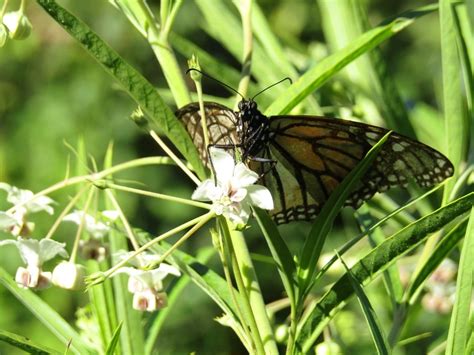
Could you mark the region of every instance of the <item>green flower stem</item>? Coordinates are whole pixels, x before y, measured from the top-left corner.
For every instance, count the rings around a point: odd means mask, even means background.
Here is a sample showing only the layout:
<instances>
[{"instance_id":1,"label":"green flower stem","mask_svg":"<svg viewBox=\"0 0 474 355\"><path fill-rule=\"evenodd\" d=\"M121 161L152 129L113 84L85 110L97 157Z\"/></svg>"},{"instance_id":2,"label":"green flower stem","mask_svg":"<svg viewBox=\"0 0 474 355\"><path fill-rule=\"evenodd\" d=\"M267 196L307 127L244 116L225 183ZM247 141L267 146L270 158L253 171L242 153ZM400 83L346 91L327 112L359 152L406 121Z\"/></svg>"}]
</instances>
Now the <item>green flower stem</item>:
<instances>
[{"instance_id":1,"label":"green flower stem","mask_svg":"<svg viewBox=\"0 0 474 355\"><path fill-rule=\"evenodd\" d=\"M3 4L0 11L0 21L2 20L8 5L9 1L10 0L4 0Z\"/></svg>"},{"instance_id":2,"label":"green flower stem","mask_svg":"<svg viewBox=\"0 0 474 355\"><path fill-rule=\"evenodd\" d=\"M163 141L155 131L152 130L149 132L152 137L159 145L171 159L173 159L175 162L183 171L189 177L197 184L195 185L200 185L200 181L186 166L166 145Z\"/></svg>"},{"instance_id":3,"label":"green flower stem","mask_svg":"<svg viewBox=\"0 0 474 355\"><path fill-rule=\"evenodd\" d=\"M156 261L147 266L147 269L152 269L157 266L164 261L167 257L171 255L174 250L175 250L203 226L210 220L215 217L215 212L210 212L204 215L202 219L187 232L176 242L173 245L170 249L169 249Z\"/></svg>"},{"instance_id":4,"label":"green flower stem","mask_svg":"<svg viewBox=\"0 0 474 355\"><path fill-rule=\"evenodd\" d=\"M128 221L112 191L110 190L106 190L106 192L107 196L113 207L116 211L118 211L120 219L125 229L125 231L134 249L137 250L141 247L140 246L130 225Z\"/></svg>"},{"instance_id":5,"label":"green flower stem","mask_svg":"<svg viewBox=\"0 0 474 355\"><path fill-rule=\"evenodd\" d=\"M145 19L145 23L140 24L143 29L146 29L146 37L163 71L166 80L178 107L181 107L191 102L190 95L183 78L181 70L167 38L177 11L181 5L181 1L178 1L171 12L173 16L167 17L165 23L167 23L165 30L160 31L154 17L151 13L149 8L144 1L137 1L138 9L134 6L131 10L141 12ZM143 18L137 14L136 18Z\"/></svg>"},{"instance_id":6,"label":"green flower stem","mask_svg":"<svg viewBox=\"0 0 474 355\"><path fill-rule=\"evenodd\" d=\"M85 220L87 212L88 211L94 195L95 191L95 189L91 188L88 195L85 203L84 206L83 212L84 212L79 225L77 231L75 238L73 247L71 252L70 261L70 262L75 263L76 258L79 245L79 242L81 238L81 235L85 225Z\"/></svg>"},{"instance_id":7,"label":"green flower stem","mask_svg":"<svg viewBox=\"0 0 474 355\"><path fill-rule=\"evenodd\" d=\"M264 349L264 354L278 354L278 351L271 325L267 314L265 305L250 254L246 244L245 239L242 233L237 231L230 231L230 238L234 252L232 255L235 256L236 267L235 274L240 275L243 279L245 290L242 295L244 299L248 299L251 309L251 313L255 319L258 328L258 332L260 335L260 339L263 343Z\"/></svg>"},{"instance_id":8,"label":"green flower stem","mask_svg":"<svg viewBox=\"0 0 474 355\"><path fill-rule=\"evenodd\" d=\"M21 0L19 11L23 13L24 13L24 12L26 5L26 0Z\"/></svg>"},{"instance_id":9,"label":"green flower stem","mask_svg":"<svg viewBox=\"0 0 474 355\"><path fill-rule=\"evenodd\" d=\"M243 34L243 44L242 75L238 88L238 92L245 97L247 92L250 81L251 67L251 63L253 47L253 43L252 24L251 18L252 0L240 0L240 4L239 9L241 16L242 20ZM236 105L239 103L237 101ZM240 98L237 100L240 101Z\"/></svg>"},{"instance_id":10,"label":"green flower stem","mask_svg":"<svg viewBox=\"0 0 474 355\"><path fill-rule=\"evenodd\" d=\"M161 31L162 35L166 38L168 38L170 32L176 18L177 14L183 3L183 0L176 0L176 1L169 14L165 21L166 22L162 22L162 27Z\"/></svg>"},{"instance_id":11,"label":"green flower stem","mask_svg":"<svg viewBox=\"0 0 474 355\"><path fill-rule=\"evenodd\" d=\"M88 187L92 188L88 186L84 186L70 201L57 218L53 225L52 225L44 239L50 239L57 229L65 216L66 216L74 206L79 199L83 194Z\"/></svg>"},{"instance_id":12,"label":"green flower stem","mask_svg":"<svg viewBox=\"0 0 474 355\"><path fill-rule=\"evenodd\" d=\"M227 249L227 252L230 257L234 274L234 277L241 297L243 309L244 309L246 317L241 320L242 323L247 323L251 333L251 338L253 341L251 353L261 354L265 354L265 350L257 322L252 310L248 288L252 287L245 284L243 273L240 266L235 252L231 235L227 222L224 218L219 218L222 233L224 237L224 245Z\"/></svg>"},{"instance_id":13,"label":"green flower stem","mask_svg":"<svg viewBox=\"0 0 474 355\"><path fill-rule=\"evenodd\" d=\"M159 199L183 204L206 209L210 210L212 207L210 204L182 198L172 196L148 191L129 187L107 182L106 185L109 188L115 189L115 190L133 193L135 194L147 196Z\"/></svg>"},{"instance_id":14,"label":"green flower stem","mask_svg":"<svg viewBox=\"0 0 474 355\"><path fill-rule=\"evenodd\" d=\"M198 97L198 100L200 111L201 120L200 121L203 133L204 141L204 146L207 147L209 146L209 136L208 132L207 121L205 113L203 98L203 94L201 80L202 76L200 72L195 71L191 71L190 75L195 84L196 89ZM201 70L198 60L193 56L188 62L189 68L192 69Z\"/></svg>"},{"instance_id":15,"label":"green flower stem","mask_svg":"<svg viewBox=\"0 0 474 355\"><path fill-rule=\"evenodd\" d=\"M108 176L127 169L135 168L140 166L153 165L170 164L170 158L166 157L147 157L126 162L101 171L96 173L69 178L61 181L35 194L28 200L26 200L10 208L7 212L13 212L15 208L21 207L37 198L37 197L47 195L58 190L85 182L91 182L93 183L102 180Z\"/></svg>"},{"instance_id":16,"label":"green flower stem","mask_svg":"<svg viewBox=\"0 0 474 355\"><path fill-rule=\"evenodd\" d=\"M139 248L127 258L121 261L108 270L102 274L101 281L109 277L121 267L123 266L132 259L141 253L145 251L155 244L181 231L197 224L205 220L206 222L214 216L213 211L208 213L200 216L164 233L145 244Z\"/></svg>"},{"instance_id":17,"label":"green flower stem","mask_svg":"<svg viewBox=\"0 0 474 355\"><path fill-rule=\"evenodd\" d=\"M217 237L213 238L214 244L217 249L218 250L228 288L232 298L232 300L236 308L237 317L240 321L241 326L245 334L237 334L242 341L242 342L246 347L249 352L251 352L252 336L249 327L245 321L245 317L240 303L237 299L237 296L233 285L232 280L228 259L230 254L225 252L224 247L225 243L223 234L226 227L222 225L223 221L220 217L218 220L219 232Z\"/></svg>"}]
</instances>

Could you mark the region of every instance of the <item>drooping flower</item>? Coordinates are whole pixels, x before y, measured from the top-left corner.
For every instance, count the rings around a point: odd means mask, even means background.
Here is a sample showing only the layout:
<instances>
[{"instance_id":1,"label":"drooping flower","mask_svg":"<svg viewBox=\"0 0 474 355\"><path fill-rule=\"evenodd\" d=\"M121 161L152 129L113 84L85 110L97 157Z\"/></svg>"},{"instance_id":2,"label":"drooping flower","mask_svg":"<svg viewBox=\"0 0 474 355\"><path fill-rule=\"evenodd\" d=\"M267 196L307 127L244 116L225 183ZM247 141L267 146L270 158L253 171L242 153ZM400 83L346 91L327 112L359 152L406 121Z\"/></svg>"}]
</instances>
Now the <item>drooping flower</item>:
<instances>
[{"instance_id":1,"label":"drooping flower","mask_svg":"<svg viewBox=\"0 0 474 355\"><path fill-rule=\"evenodd\" d=\"M134 265L134 267L121 267L112 275L114 276L118 274L125 273L129 275L128 285L128 289L133 295L133 308L139 310L153 312L166 306L167 301L166 294L162 292L163 286L162 281L169 275L179 276L181 275L178 269L166 263L160 263L159 267L151 270L144 270L139 268L159 260L161 256L148 253L143 253L130 260L130 264ZM127 259L132 253L124 253L118 255L119 259Z\"/></svg>"},{"instance_id":2,"label":"drooping flower","mask_svg":"<svg viewBox=\"0 0 474 355\"><path fill-rule=\"evenodd\" d=\"M0 229L8 231L15 236L27 236L34 230L34 223L26 221L28 214L44 211L51 215L55 212L52 206L55 202L50 198L46 196L38 196L34 198L33 192L29 190L23 190L5 183L0 183L0 190L5 190L7 193L7 201L14 205L13 212L8 212L0 211Z\"/></svg>"},{"instance_id":3,"label":"drooping flower","mask_svg":"<svg viewBox=\"0 0 474 355\"><path fill-rule=\"evenodd\" d=\"M210 148L210 154L215 172L215 179L208 179L202 182L193 193L192 197L194 200L209 201L213 202L213 210L218 215L223 215L226 217L239 228L243 227L247 222L250 215L252 205L263 209L270 210L274 208L273 200L270 192L266 187L254 184L258 179L258 174L251 170L242 162L236 163L233 157L224 150L215 148Z\"/></svg>"},{"instance_id":4,"label":"drooping flower","mask_svg":"<svg viewBox=\"0 0 474 355\"><path fill-rule=\"evenodd\" d=\"M68 254L65 248L65 244L57 242L53 240L47 239L35 240L37 239L24 239L20 238L17 240L10 239L8 240L0 241L0 247L11 244L15 245L18 249L21 257L27 267L18 267L15 279L19 286L25 288L31 288L40 289L49 286L52 277L51 272L46 272L42 270L42 264L58 255L64 258L68 258Z\"/></svg>"},{"instance_id":5,"label":"drooping flower","mask_svg":"<svg viewBox=\"0 0 474 355\"><path fill-rule=\"evenodd\" d=\"M73 262L63 261L57 265L54 269L52 273L52 280L53 284L64 289L71 290L79 290L85 288L85 267L82 265L71 263Z\"/></svg>"}]
</instances>

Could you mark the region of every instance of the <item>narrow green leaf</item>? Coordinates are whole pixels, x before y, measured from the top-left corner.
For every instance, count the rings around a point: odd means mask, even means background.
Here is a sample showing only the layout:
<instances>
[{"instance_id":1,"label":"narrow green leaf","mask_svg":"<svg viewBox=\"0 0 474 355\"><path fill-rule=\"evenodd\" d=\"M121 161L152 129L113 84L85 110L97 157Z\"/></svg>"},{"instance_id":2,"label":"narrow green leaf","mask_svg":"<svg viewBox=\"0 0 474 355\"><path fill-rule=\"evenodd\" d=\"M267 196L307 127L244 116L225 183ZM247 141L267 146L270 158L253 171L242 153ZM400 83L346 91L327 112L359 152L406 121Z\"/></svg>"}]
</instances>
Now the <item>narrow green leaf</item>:
<instances>
[{"instance_id":1,"label":"narrow green leaf","mask_svg":"<svg viewBox=\"0 0 474 355\"><path fill-rule=\"evenodd\" d=\"M419 219L393 235L363 258L351 268L351 272L359 283L367 284L398 259L421 244L432 233L436 231L471 209L474 203L474 192L458 199L426 216ZM308 310L298 327L297 340L303 352L308 352L321 332L329 321L346 303L348 299L354 293L345 274L340 278L323 297Z\"/></svg>"},{"instance_id":2,"label":"narrow green leaf","mask_svg":"<svg viewBox=\"0 0 474 355\"><path fill-rule=\"evenodd\" d=\"M315 273L317 262L325 240L331 229L335 219L353 189L365 173L369 168L391 133L389 132L384 136L375 144L366 155L349 174L345 177L343 181L333 192L329 197L315 221L303 247L299 260L301 261L298 266L297 275L299 287L298 302L301 302L315 281Z\"/></svg>"},{"instance_id":3,"label":"narrow green leaf","mask_svg":"<svg viewBox=\"0 0 474 355\"><path fill-rule=\"evenodd\" d=\"M39 345L27 338L23 336L5 331L0 329L0 340L9 344L30 354L43 355L51 354L58 355L62 353L58 351L53 349L52 349Z\"/></svg>"},{"instance_id":4,"label":"narrow green leaf","mask_svg":"<svg viewBox=\"0 0 474 355\"><path fill-rule=\"evenodd\" d=\"M105 354L108 355L113 355L116 351L118 348L119 340L123 322L120 322L116 329L110 342L107 347Z\"/></svg>"},{"instance_id":5,"label":"narrow green leaf","mask_svg":"<svg viewBox=\"0 0 474 355\"><path fill-rule=\"evenodd\" d=\"M384 282L388 293L392 301L393 310L397 307L397 304L401 302L403 295L403 287L400 280L400 276L396 264L384 271ZM370 231L370 228L374 223L373 219L367 206L362 206L356 213L356 217L360 226L362 231L368 234L369 241L372 247L379 245L385 240L385 237L380 229Z\"/></svg>"},{"instance_id":6,"label":"narrow green leaf","mask_svg":"<svg viewBox=\"0 0 474 355\"><path fill-rule=\"evenodd\" d=\"M101 64L103 68L117 80L123 88L140 106L145 114L147 130L163 131L171 141L192 165L200 178L206 177L205 171L196 149L184 127L176 118L171 110L164 102L153 85L142 76L138 71L133 68L84 23L60 6L53 0L36 0L53 19L59 23L64 29L82 45L87 52Z\"/></svg>"},{"instance_id":7,"label":"narrow green leaf","mask_svg":"<svg viewBox=\"0 0 474 355\"><path fill-rule=\"evenodd\" d=\"M276 226L268 215L268 213L258 208L253 208L253 213L256 218L262 232L264 236L273 258L276 265L286 292L293 306L295 305L295 297L294 290L296 266L295 263L286 243L281 236Z\"/></svg>"},{"instance_id":8,"label":"narrow green leaf","mask_svg":"<svg viewBox=\"0 0 474 355\"><path fill-rule=\"evenodd\" d=\"M461 80L462 70L458 44L459 33L455 22L453 4L452 0L439 0L439 8L441 39L441 52L443 84L443 98L445 130L444 134L446 147L445 152L455 168L454 177L446 185L444 193L444 201L448 201L452 189L460 172L459 171L460 163L464 160L467 149L468 136L469 132L463 105L463 97L464 97Z\"/></svg>"},{"instance_id":9,"label":"narrow green leaf","mask_svg":"<svg viewBox=\"0 0 474 355\"><path fill-rule=\"evenodd\" d=\"M363 34L343 49L331 55L320 62L306 73L288 89L282 94L277 99L265 112L266 115L288 114L295 106L321 86L335 74L362 54L367 52L413 23L418 18L432 12L438 7L435 5L429 5L401 14L390 22L381 24Z\"/></svg>"},{"instance_id":10,"label":"narrow green leaf","mask_svg":"<svg viewBox=\"0 0 474 355\"><path fill-rule=\"evenodd\" d=\"M404 297L410 304L414 303L414 296L416 296L424 283L429 276L441 263L450 253L464 236L466 231L467 222L467 218L466 218L454 227L445 235L442 238L437 245L430 257L418 272L408 288Z\"/></svg>"},{"instance_id":11,"label":"narrow green leaf","mask_svg":"<svg viewBox=\"0 0 474 355\"><path fill-rule=\"evenodd\" d=\"M19 288L10 275L2 268L0 268L0 282L21 302L29 309L31 313L63 343L65 348L68 342L72 340L70 347L70 350L76 354L89 354L93 352L83 341L81 337L59 314L38 296L30 290Z\"/></svg>"},{"instance_id":12,"label":"narrow green leaf","mask_svg":"<svg viewBox=\"0 0 474 355\"><path fill-rule=\"evenodd\" d=\"M376 124L382 119L386 122L387 126L415 138L415 133L411 126L406 109L381 53L378 47L369 52L355 60L344 69L343 73L357 89L355 100L357 104L365 113L363 119L372 124ZM326 39L333 51L340 50L352 42L365 31L370 30L365 2L349 0L332 1L328 0L319 0L318 4L322 12L321 16Z\"/></svg>"},{"instance_id":13,"label":"narrow green leaf","mask_svg":"<svg viewBox=\"0 0 474 355\"><path fill-rule=\"evenodd\" d=\"M450 324L447 342L446 354L465 354L468 338L471 334L470 315L473 289L474 255L474 206L471 212L461 253L457 279L456 284L456 290L455 301Z\"/></svg>"},{"instance_id":14,"label":"narrow green leaf","mask_svg":"<svg viewBox=\"0 0 474 355\"><path fill-rule=\"evenodd\" d=\"M369 300L363 289L359 283L354 277L342 258L340 258L341 262L346 270L350 283L355 292L365 316L373 339L377 350L377 354L389 354L390 347L387 341L380 323L377 318L375 311L371 305Z\"/></svg>"}]
</instances>

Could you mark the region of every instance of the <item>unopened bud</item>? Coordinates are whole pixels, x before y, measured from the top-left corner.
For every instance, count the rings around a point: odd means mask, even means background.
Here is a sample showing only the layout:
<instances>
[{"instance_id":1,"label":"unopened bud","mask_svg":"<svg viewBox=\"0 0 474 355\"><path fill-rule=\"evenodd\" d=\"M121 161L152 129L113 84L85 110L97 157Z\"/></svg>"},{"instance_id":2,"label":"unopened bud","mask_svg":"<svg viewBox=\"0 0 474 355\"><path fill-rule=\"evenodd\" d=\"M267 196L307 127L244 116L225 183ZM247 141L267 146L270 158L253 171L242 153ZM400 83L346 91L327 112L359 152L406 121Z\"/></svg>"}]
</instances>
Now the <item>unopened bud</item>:
<instances>
[{"instance_id":1,"label":"unopened bud","mask_svg":"<svg viewBox=\"0 0 474 355\"><path fill-rule=\"evenodd\" d=\"M75 264L71 262L62 262L57 265L53 271L52 278L54 284L59 287L70 290L77 290L85 288L85 268L81 265Z\"/></svg>"},{"instance_id":2,"label":"unopened bud","mask_svg":"<svg viewBox=\"0 0 474 355\"><path fill-rule=\"evenodd\" d=\"M22 11L16 11L12 12L9 12L4 15L3 19L3 23L8 29L10 38L16 40L21 40L25 39L29 36L31 32L32 26L30 22L26 16Z\"/></svg>"}]
</instances>

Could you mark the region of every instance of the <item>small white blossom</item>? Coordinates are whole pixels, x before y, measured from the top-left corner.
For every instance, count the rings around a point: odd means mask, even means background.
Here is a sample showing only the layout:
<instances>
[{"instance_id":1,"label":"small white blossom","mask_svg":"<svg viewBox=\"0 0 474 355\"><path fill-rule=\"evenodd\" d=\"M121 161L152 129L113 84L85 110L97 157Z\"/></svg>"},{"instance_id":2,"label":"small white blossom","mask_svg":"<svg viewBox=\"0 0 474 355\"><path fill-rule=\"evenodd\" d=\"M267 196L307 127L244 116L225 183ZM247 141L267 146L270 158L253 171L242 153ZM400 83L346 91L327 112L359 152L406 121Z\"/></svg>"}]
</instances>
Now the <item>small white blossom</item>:
<instances>
[{"instance_id":1,"label":"small white blossom","mask_svg":"<svg viewBox=\"0 0 474 355\"><path fill-rule=\"evenodd\" d=\"M50 214L54 213L53 207L51 205L55 202L47 196L40 196L33 198L34 195L32 191L20 189L5 183L0 183L0 190L5 190L8 194L6 200L14 205L13 212L8 212L0 211L0 229L8 231L15 236L27 236L34 228L34 223L27 222L27 214L44 211Z\"/></svg>"},{"instance_id":2,"label":"small white blossom","mask_svg":"<svg viewBox=\"0 0 474 355\"><path fill-rule=\"evenodd\" d=\"M138 310L151 312L165 307L167 302L166 293L160 292L163 288L163 279L169 275L179 276L181 275L178 269L166 263L161 263L158 268L150 270L143 270L139 268L159 260L161 256L147 253L143 253L130 260L130 264L137 267L120 267L112 276L123 273L129 274L128 289L133 295L133 308ZM130 256L131 252L127 253L123 252L118 254L119 259L123 260Z\"/></svg>"},{"instance_id":3,"label":"small white blossom","mask_svg":"<svg viewBox=\"0 0 474 355\"><path fill-rule=\"evenodd\" d=\"M72 213L67 215L63 219L63 221L67 221L72 222L78 225L81 225L81 223L84 223L84 227L89 234L94 238L99 239L104 237L110 230L109 226L90 215L85 213L84 211L76 211ZM106 218L110 219L111 214L116 211L103 211L101 214L106 215L110 216Z\"/></svg>"},{"instance_id":4,"label":"small white blossom","mask_svg":"<svg viewBox=\"0 0 474 355\"><path fill-rule=\"evenodd\" d=\"M216 176L215 180L209 179L202 182L193 193L192 198L196 200L213 202L213 211L218 215L223 215L238 227L242 227L247 223L251 210L251 205L271 211L274 207L273 200L270 191L264 186L254 184L258 179L258 174L251 170L242 162L236 164L234 158L223 149L210 148L210 153Z\"/></svg>"},{"instance_id":5,"label":"small white blossom","mask_svg":"<svg viewBox=\"0 0 474 355\"><path fill-rule=\"evenodd\" d=\"M51 280L51 272L42 272L42 264L58 255L64 258L69 257L65 249L65 244L48 239L37 240L33 239L24 239L20 238L17 240L8 240L0 241L0 247L11 244L15 245L18 249L22 259L27 266L26 268L22 267L18 268L15 279L19 286L27 288L33 288L40 289L48 286Z\"/></svg>"}]
</instances>

